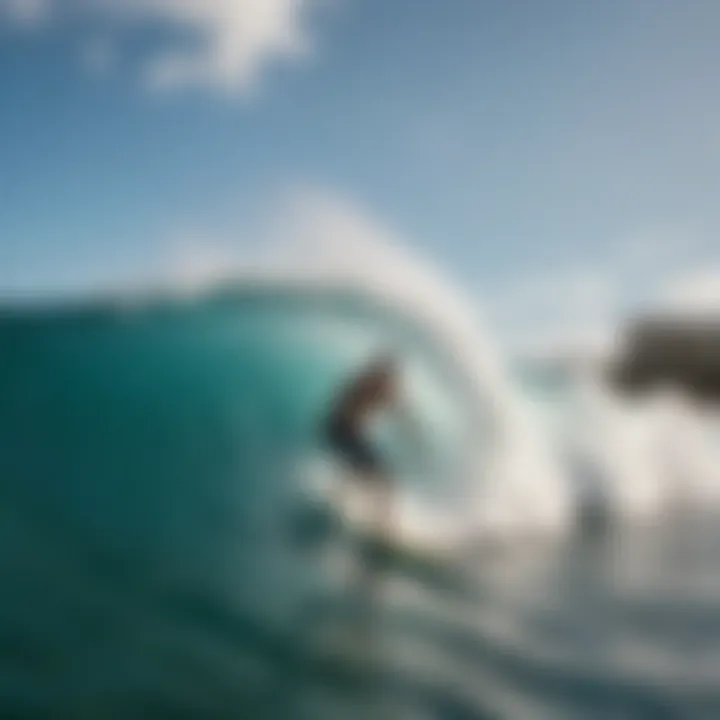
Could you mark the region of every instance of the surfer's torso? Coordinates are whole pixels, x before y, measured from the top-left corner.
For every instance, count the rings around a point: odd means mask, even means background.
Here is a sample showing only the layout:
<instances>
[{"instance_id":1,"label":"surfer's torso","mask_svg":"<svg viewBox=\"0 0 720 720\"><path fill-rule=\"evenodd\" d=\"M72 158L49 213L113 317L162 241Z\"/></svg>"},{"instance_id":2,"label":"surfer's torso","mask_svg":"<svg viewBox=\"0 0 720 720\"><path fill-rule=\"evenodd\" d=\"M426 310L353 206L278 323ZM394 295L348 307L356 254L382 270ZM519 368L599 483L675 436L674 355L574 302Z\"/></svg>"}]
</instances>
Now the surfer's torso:
<instances>
[{"instance_id":1,"label":"surfer's torso","mask_svg":"<svg viewBox=\"0 0 720 720\"><path fill-rule=\"evenodd\" d=\"M326 428L326 435L334 451L354 469L369 475L377 475L382 472L383 463L366 437L366 425L371 415L394 401L396 394L394 378L389 374L382 372L372 372L361 376L340 394L329 415Z\"/></svg>"},{"instance_id":2,"label":"surfer's torso","mask_svg":"<svg viewBox=\"0 0 720 720\"><path fill-rule=\"evenodd\" d=\"M368 374L359 378L342 393L332 409L330 416L330 425L335 426L341 426L355 432L361 432L369 416L395 400L395 384L390 376L378 374Z\"/></svg>"}]
</instances>

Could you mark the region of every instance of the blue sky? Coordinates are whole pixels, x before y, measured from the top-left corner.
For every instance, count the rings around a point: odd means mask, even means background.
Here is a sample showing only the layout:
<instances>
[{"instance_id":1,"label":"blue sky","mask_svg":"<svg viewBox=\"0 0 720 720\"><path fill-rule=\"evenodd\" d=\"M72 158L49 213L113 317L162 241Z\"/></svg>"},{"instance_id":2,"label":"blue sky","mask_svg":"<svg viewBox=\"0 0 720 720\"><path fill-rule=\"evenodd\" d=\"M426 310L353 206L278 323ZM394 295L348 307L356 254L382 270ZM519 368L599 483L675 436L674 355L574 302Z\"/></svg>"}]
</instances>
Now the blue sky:
<instances>
[{"instance_id":1,"label":"blue sky","mask_svg":"<svg viewBox=\"0 0 720 720\"><path fill-rule=\"evenodd\" d=\"M0 0L0 294L54 293L140 276L163 263L176 247L221 241L241 251L263 219L281 213L288 188L311 188L324 196L323 207L352 203L371 226L386 229L435 260L489 310L497 323L525 335L603 328L633 307L662 298L711 302L719 298L720 162L720 5L714 0L306 0Z\"/></svg>"}]
</instances>

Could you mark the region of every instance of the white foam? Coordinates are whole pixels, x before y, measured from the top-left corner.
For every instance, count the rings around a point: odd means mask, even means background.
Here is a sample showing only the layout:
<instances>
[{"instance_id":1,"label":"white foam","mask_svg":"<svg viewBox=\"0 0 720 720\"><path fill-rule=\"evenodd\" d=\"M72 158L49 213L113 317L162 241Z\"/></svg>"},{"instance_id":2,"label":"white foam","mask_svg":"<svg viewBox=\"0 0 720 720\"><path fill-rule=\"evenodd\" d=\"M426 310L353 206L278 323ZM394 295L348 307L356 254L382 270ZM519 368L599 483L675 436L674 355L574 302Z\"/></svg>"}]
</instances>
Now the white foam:
<instances>
[{"instance_id":1,"label":"white foam","mask_svg":"<svg viewBox=\"0 0 720 720\"><path fill-rule=\"evenodd\" d=\"M578 430L574 438L578 448L595 464L599 472L600 489L612 513L629 518L652 518L680 504L706 506L720 501L720 417L717 412L704 410L677 391L666 390L640 401L623 400L598 382L584 382L579 398Z\"/></svg>"}]
</instances>

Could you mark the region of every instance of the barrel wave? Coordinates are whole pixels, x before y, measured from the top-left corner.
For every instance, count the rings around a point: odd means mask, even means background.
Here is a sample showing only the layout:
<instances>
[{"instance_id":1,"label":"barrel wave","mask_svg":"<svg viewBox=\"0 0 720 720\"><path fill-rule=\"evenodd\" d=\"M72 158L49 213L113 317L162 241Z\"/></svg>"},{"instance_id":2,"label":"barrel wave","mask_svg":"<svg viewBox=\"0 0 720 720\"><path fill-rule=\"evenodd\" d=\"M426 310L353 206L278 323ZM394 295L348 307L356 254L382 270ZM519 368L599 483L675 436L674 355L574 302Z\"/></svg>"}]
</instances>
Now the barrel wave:
<instances>
[{"instance_id":1,"label":"barrel wave","mask_svg":"<svg viewBox=\"0 0 720 720\"><path fill-rule=\"evenodd\" d=\"M148 679L161 654L182 643L190 653L194 623L229 622L224 631L255 634L262 654L278 652L276 634L295 626L309 589L323 587L324 564L297 553L290 520L301 473L324 456L319 429L325 407L339 385L376 350L390 348L403 355L410 390L425 429L422 456L390 432L381 435L396 474L400 495L432 497L438 522L425 518L428 533L440 528L442 512L456 511L469 467L458 460L485 453L479 420L487 410L467 395L468 381L455 361L419 321L364 294L331 288L291 287L271 283L213 291L196 298L155 299L137 303L86 303L76 307L6 311L0 321L3 411L0 420L0 475L2 479L5 586L13 589L3 597L4 647L22 646L20 659L11 653L3 700L19 709L75 708L105 697L109 687L127 692L128 674L152 687L129 702L161 703L164 691L173 703L182 683ZM147 647L147 668L137 654L137 641ZM190 694L204 692L203 682L194 682ZM246 662L259 663L251 650Z\"/></svg>"}]
</instances>

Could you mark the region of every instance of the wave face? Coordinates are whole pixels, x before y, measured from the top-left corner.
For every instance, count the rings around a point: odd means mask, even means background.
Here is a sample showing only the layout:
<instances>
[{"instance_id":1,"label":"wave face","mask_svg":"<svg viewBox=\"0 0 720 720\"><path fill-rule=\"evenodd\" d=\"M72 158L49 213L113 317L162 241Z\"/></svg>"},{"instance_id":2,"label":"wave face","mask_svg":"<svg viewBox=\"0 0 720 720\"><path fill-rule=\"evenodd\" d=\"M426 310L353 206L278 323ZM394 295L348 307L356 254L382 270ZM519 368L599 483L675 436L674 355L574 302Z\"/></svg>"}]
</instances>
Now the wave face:
<instances>
[{"instance_id":1,"label":"wave face","mask_svg":"<svg viewBox=\"0 0 720 720\"><path fill-rule=\"evenodd\" d=\"M207 493L222 510L228 492L241 494L245 505L250 492L265 492L266 481L255 481L272 466L284 463L283 475L324 454L319 427L333 394L379 350L393 348L404 361L407 389L422 428L422 454L387 429L381 438L399 482L452 496L453 487L459 489L466 469L458 460L471 451L475 460L488 451L484 428L476 422L483 411L465 393L466 381L413 322L354 296L337 292L321 296L256 289L224 293L188 302L168 302L129 309L100 307L84 308L63 316L38 314L8 317L0 328L4 349L3 473L19 491L63 503L72 497L79 505L89 504L85 519L105 532L116 524L126 532L126 514L145 508L146 528L140 516L133 519L140 546L174 527L173 506L181 512L186 494ZM101 517L94 499L99 493L107 506L108 517Z\"/></svg>"},{"instance_id":2,"label":"wave face","mask_svg":"<svg viewBox=\"0 0 720 720\"><path fill-rule=\"evenodd\" d=\"M222 666L223 678L202 669L209 684L230 682L222 647L208 647L206 660L195 654L213 628L238 636L235 662L251 673L267 672L267 663L285 665L297 646L287 638L311 594L332 584L327 565L298 554L292 519L301 477L326 454L317 431L333 392L378 349L396 350L405 362L407 390L422 430L421 445L409 443L390 427L378 427L378 441L387 453L398 487L400 517L408 532L441 535L458 543L474 535L479 517L467 500L483 493L483 475L472 475L491 453L491 394L477 391L458 359L456 347L446 345L422 322L394 305L345 289L273 282L215 291L201 297L85 305L77 308L7 312L0 319L1 348L0 476L2 480L3 586L13 588L2 600L3 669L0 703L10 712L105 712L109 694L120 692L132 703L176 703L185 691L178 679L191 669L175 667L174 650L199 671L204 661ZM222 688L236 717L238 704L261 702ZM411 497L428 511L401 515ZM196 679L187 691L196 703L204 685ZM138 642L147 649L147 660L138 657ZM318 660L321 675L332 670Z\"/></svg>"}]
</instances>

